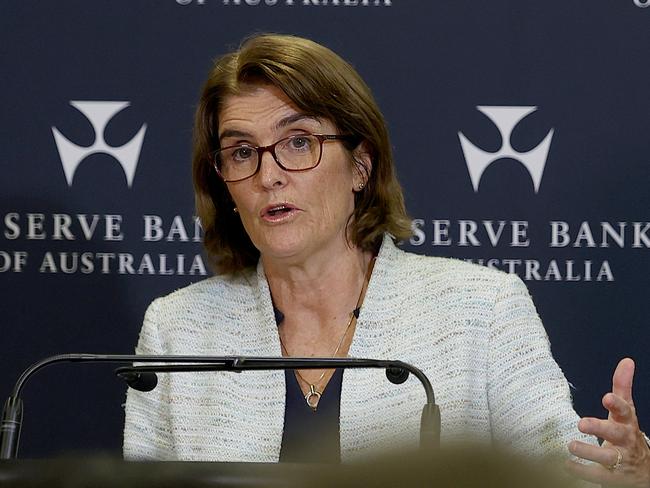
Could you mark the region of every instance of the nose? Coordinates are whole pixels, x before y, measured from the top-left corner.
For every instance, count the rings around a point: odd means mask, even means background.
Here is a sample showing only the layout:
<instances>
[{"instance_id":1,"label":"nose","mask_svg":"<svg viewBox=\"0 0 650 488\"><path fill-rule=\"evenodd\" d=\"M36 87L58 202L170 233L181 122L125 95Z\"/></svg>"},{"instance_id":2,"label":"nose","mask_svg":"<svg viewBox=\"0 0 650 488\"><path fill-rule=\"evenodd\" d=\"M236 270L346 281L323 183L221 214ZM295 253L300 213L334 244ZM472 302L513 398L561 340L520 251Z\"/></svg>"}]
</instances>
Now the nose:
<instances>
[{"instance_id":1,"label":"nose","mask_svg":"<svg viewBox=\"0 0 650 488\"><path fill-rule=\"evenodd\" d=\"M271 189L276 189L285 185L287 181L287 172L278 165L271 151L267 149L260 156L261 159L260 164L260 168L258 174L260 183L264 188Z\"/></svg>"}]
</instances>

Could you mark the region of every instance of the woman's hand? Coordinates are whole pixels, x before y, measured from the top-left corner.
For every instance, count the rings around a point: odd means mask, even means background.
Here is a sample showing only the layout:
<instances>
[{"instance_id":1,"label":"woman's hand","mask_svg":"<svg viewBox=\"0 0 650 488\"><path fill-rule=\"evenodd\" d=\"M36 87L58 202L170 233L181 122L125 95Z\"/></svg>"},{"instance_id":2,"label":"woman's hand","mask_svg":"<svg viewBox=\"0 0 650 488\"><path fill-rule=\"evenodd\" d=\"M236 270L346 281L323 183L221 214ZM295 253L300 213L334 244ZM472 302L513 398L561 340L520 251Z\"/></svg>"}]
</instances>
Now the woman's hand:
<instances>
[{"instance_id":1,"label":"woman's hand","mask_svg":"<svg viewBox=\"0 0 650 488\"><path fill-rule=\"evenodd\" d=\"M574 475L585 480L603 485L622 486L650 487L650 450L639 427L632 396L632 387L635 364L629 357L619 362L613 376L612 392L605 394L601 402L609 412L607 420L586 417L579 420L578 427L581 432L605 439L601 447L577 441L569 443L569 451L577 457L596 462L593 464L584 464L574 461L567 461L567 468Z\"/></svg>"}]
</instances>

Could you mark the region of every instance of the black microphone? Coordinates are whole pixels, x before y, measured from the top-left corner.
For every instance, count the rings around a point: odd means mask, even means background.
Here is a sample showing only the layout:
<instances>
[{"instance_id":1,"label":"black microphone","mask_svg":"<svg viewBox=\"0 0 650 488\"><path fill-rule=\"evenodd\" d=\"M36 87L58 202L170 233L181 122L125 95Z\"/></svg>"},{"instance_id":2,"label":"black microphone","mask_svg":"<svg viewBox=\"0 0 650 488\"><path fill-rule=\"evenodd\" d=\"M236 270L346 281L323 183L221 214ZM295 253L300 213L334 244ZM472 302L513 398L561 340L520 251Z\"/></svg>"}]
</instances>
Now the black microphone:
<instances>
[{"instance_id":1,"label":"black microphone","mask_svg":"<svg viewBox=\"0 0 650 488\"><path fill-rule=\"evenodd\" d=\"M141 391L152 391L157 385L156 372L182 372L223 371L240 372L249 370L322 369L345 368L385 368L387 377L394 384L404 383L411 372L419 380L424 387L427 399L421 418L420 446L424 448L430 448L439 446L440 430L440 416L430 381L422 371L407 363L396 361L354 358L315 358L190 356L170 355L166 356L148 355L107 355L85 354L66 354L46 358L32 365L22 373L5 405L0 426L0 460L12 459L17 457L22 419L22 404L20 393L27 380L39 370L49 365L62 362L152 363L158 363L117 368L116 374L125 380L129 386Z\"/></svg>"},{"instance_id":2,"label":"black microphone","mask_svg":"<svg viewBox=\"0 0 650 488\"><path fill-rule=\"evenodd\" d=\"M116 369L116 374L125 381L130 388L143 392L148 392L154 390L158 383L158 378L155 372L132 372L128 371L118 372Z\"/></svg>"}]
</instances>

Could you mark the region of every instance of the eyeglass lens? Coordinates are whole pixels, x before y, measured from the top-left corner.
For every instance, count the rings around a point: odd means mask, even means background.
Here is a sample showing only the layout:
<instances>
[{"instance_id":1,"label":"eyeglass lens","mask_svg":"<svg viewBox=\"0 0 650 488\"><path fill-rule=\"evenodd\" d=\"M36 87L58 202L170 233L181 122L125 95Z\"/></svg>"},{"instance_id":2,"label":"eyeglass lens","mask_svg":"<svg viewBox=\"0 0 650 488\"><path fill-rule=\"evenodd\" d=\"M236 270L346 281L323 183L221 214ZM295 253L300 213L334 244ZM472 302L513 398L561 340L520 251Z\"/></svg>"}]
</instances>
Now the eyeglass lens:
<instances>
[{"instance_id":1,"label":"eyeglass lens","mask_svg":"<svg viewBox=\"0 0 650 488\"><path fill-rule=\"evenodd\" d=\"M276 161L286 170L300 171L315 167L319 162L321 147L321 140L313 135L301 134L285 138L268 147L259 149L247 145L243 145L225 148L216 153L215 160L218 169L225 180L237 180L246 178L253 175L257 170L261 153L266 151L275 152Z\"/></svg>"}]
</instances>

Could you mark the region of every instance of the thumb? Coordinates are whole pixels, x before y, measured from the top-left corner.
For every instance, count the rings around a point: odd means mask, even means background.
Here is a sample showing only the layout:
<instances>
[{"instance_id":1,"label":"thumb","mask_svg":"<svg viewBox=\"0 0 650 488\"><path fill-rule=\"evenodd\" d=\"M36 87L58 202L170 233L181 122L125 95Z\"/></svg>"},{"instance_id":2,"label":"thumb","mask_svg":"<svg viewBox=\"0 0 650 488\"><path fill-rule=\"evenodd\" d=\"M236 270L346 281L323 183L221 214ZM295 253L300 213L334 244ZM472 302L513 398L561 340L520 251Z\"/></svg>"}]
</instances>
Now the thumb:
<instances>
[{"instance_id":1,"label":"thumb","mask_svg":"<svg viewBox=\"0 0 650 488\"><path fill-rule=\"evenodd\" d=\"M612 386L612 392L626 401L631 404L633 404L632 395L633 378L635 369L635 362L630 358L623 358L618 364L613 375Z\"/></svg>"}]
</instances>

